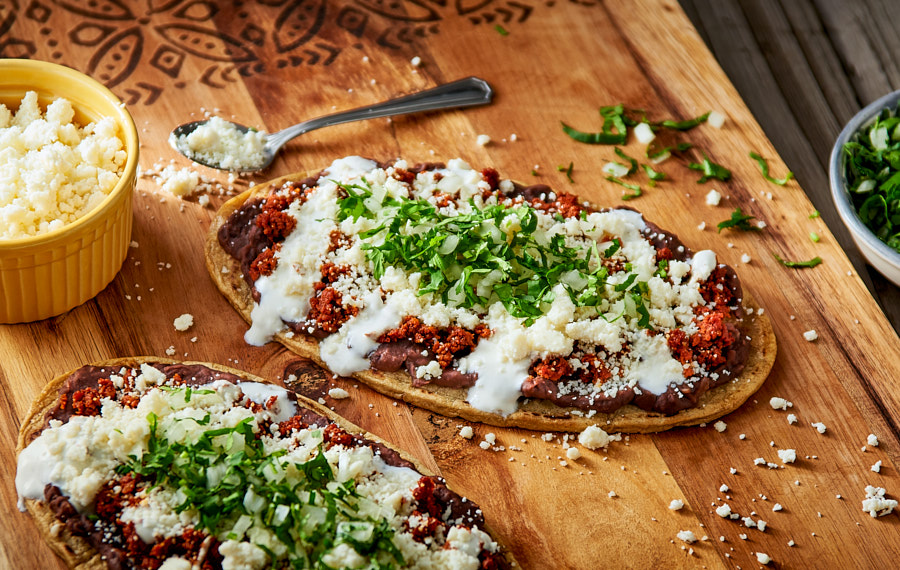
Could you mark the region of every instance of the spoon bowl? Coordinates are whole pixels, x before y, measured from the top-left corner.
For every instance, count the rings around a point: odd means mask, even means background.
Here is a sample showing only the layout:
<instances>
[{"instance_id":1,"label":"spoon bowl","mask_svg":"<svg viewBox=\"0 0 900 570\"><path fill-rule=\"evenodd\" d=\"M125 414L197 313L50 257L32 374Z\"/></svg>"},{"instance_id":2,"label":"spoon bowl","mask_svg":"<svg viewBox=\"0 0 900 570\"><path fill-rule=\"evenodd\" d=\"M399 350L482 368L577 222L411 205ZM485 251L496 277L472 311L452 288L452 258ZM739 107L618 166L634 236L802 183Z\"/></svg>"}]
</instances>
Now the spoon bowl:
<instances>
[{"instance_id":1,"label":"spoon bowl","mask_svg":"<svg viewBox=\"0 0 900 570\"><path fill-rule=\"evenodd\" d=\"M210 119L183 124L174 129L170 135L169 141L173 148L195 162L211 168L241 172L252 172L262 170L269 166L286 143L299 135L321 128L355 121L429 111L483 105L491 103L493 91L487 82L474 76L463 79L423 91L367 106L311 119L273 133L266 133L253 128L214 117Z\"/></svg>"}]
</instances>

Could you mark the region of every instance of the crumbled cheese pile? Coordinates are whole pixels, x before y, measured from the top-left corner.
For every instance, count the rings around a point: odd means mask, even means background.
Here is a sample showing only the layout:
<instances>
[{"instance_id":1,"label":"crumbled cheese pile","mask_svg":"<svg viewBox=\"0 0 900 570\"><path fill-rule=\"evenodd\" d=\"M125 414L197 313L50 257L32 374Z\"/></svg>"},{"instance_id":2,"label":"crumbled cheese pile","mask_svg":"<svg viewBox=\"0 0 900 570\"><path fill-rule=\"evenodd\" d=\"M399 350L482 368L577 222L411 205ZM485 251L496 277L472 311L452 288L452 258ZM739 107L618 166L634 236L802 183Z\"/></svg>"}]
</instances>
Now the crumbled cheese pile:
<instances>
[{"instance_id":1,"label":"crumbled cheese pile","mask_svg":"<svg viewBox=\"0 0 900 570\"><path fill-rule=\"evenodd\" d=\"M265 132L252 129L244 131L238 129L234 124L219 117L213 116L188 134L179 136L171 135L169 141L172 147L181 152L193 160L228 170L253 170L262 166L266 160L264 150L267 136Z\"/></svg>"},{"instance_id":2,"label":"crumbled cheese pile","mask_svg":"<svg viewBox=\"0 0 900 570\"><path fill-rule=\"evenodd\" d=\"M117 135L115 119L109 117L81 126L75 123L72 103L65 99L55 99L42 114L36 92L30 91L24 96L15 114L0 103L0 239L13 239L39 235L61 228L85 215L104 200L120 180L126 157L123 141Z\"/></svg>"}]
</instances>

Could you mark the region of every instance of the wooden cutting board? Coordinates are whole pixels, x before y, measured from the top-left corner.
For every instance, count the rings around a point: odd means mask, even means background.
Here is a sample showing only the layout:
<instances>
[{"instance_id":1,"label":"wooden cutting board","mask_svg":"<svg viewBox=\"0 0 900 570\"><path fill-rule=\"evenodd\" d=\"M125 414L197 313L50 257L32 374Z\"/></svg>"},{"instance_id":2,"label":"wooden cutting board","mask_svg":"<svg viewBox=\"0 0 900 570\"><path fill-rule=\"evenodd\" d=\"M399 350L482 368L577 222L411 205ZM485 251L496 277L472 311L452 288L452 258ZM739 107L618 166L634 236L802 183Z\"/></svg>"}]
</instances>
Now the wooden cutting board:
<instances>
[{"instance_id":1,"label":"wooden cutting board","mask_svg":"<svg viewBox=\"0 0 900 570\"><path fill-rule=\"evenodd\" d=\"M276 344L252 348L241 340L246 325L216 291L204 268L201 245L215 209L226 197L213 194L208 207L164 193L150 175L140 179L135 201L133 243L120 274L97 298L56 319L0 327L0 530L0 568L49 568L59 565L26 516L16 511L14 441L19 424L42 385L54 376L88 362L127 355L164 355L229 364L278 381L296 375L305 390L335 385L349 389L350 399L332 402L337 412L408 450L447 478L451 486L480 504L489 520L526 568L669 567L758 567L756 552L768 553L778 567L891 567L900 555L897 513L875 520L861 510L866 484L885 488L895 499L899 494L900 342L801 189L793 182L781 188L764 181L749 151L768 157L774 175L784 175L784 165L674 0L560 1L549 0L289 1L259 3L133 2L107 0L86 5L72 2L0 6L0 48L4 57L28 57L68 64L106 82L125 101L139 126L142 169L191 166L165 143L171 127L212 112L273 131L303 119L366 104L472 74L488 80L497 92L490 107L338 126L298 138L268 172L233 183L236 190L291 172L318 168L348 154L422 161L462 157L475 166L494 166L506 177L549 184L602 205L620 205L623 188L603 180L602 165L616 158L611 147L579 144L561 133L560 120L587 131L600 129L599 106L621 103L646 110L650 118L689 118L714 109L728 117L721 130L705 125L684 135L696 149L656 167L669 177L630 203L695 249L711 248L735 268L773 321L780 347L775 369L758 396L724 419L724 432L709 426L625 438L604 452L583 451L582 459L565 461L566 436L476 425L471 442L456 435L463 422L394 402L350 381L325 378ZM701 184L685 164L703 159L701 152L733 171L732 181ZM761 232L715 231L737 206L767 224ZM714 513L725 502L741 516L768 522L765 532ZM787 269L772 254L795 260L820 256L824 263L813 269ZM174 330L173 319L191 312L195 325L185 333ZM768 401L774 395L794 402L788 411L773 410ZM715 187L725 196L719 206L707 206L704 196ZM796 449L797 462L782 466L777 450ZM699 541L689 545L676 537L680 530L691 530ZM229 187L228 177L197 167L197 171ZM497 435L492 450L478 446L488 432ZM642 146L632 141L624 151L641 157ZM879 447L865 446L870 432L879 436ZM480 133L492 137L487 146L475 144ZM572 164L571 181L556 168ZM686 503L680 511L668 508L675 498ZM810 425L819 421L828 427L823 435ZM803 339L808 330L818 331L815 342ZM778 468L755 465L757 457Z\"/></svg>"}]
</instances>

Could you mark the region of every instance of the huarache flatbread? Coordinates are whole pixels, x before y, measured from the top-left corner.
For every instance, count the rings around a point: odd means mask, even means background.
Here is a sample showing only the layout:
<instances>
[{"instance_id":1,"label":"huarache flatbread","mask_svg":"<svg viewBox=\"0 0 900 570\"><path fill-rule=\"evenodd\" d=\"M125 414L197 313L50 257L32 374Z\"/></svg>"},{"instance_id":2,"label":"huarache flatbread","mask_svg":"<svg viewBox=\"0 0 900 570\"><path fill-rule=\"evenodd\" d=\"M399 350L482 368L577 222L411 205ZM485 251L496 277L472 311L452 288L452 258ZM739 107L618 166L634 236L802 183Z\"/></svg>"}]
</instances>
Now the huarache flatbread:
<instances>
[{"instance_id":1,"label":"huarache flatbread","mask_svg":"<svg viewBox=\"0 0 900 570\"><path fill-rule=\"evenodd\" d=\"M451 491L412 458L314 402L244 372L212 364L145 357L103 361L59 376L46 386L23 421L18 441L17 493L51 547L72 568L244 568L251 570L273 567L440 567L509 568L515 561L487 531L479 507Z\"/></svg>"},{"instance_id":2,"label":"huarache flatbread","mask_svg":"<svg viewBox=\"0 0 900 570\"><path fill-rule=\"evenodd\" d=\"M221 208L209 232L206 245L207 268L218 287L251 326L244 338L253 345L274 340L342 375L353 376L381 392L443 414L496 425L576 431L595 424L612 431L650 432L706 422L736 409L762 385L774 362L776 345L770 322L741 286L732 268L718 262L713 251L691 252L674 234L664 231L630 208L595 210L569 194L557 193L545 185L526 186L501 178L493 169L475 170L462 161L412 166L401 160L382 165L359 157L346 157L313 176L299 174L278 179L233 198Z\"/></svg>"}]
</instances>

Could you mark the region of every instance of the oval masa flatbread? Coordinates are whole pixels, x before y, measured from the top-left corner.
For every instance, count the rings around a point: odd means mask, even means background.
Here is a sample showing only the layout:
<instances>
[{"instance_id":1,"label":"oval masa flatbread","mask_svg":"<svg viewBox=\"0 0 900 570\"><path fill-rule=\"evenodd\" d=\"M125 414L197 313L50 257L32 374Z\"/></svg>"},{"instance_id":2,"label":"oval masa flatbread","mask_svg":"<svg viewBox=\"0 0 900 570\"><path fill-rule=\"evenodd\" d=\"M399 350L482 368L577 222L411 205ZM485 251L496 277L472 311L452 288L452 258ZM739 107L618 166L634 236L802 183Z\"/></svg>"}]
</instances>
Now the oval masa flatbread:
<instances>
[{"instance_id":1,"label":"oval masa flatbread","mask_svg":"<svg viewBox=\"0 0 900 570\"><path fill-rule=\"evenodd\" d=\"M468 389L443 386L432 383L416 386L405 370L386 372L372 368L352 373L354 377L385 394L451 417L456 416L473 421L502 426L511 426L539 430L580 431L591 425L597 425L608 431L639 433L655 432L675 427L704 423L735 410L762 385L773 365L776 353L776 341L770 322L749 294L745 292L739 301L744 313L740 323L740 333L748 338L744 366L739 375L702 393L694 406L672 413L660 413L629 404L607 413L554 403L550 399L532 398L523 399L515 411L504 415L473 407L467 400ZM253 291L245 279L240 262L219 244L218 232L228 219L250 201L264 198L272 188L279 188L286 183L309 179L309 174L299 173L280 178L258 186L226 202L218 212L209 230L205 247L206 263L211 277L222 293L247 322L252 324L251 314L254 307ZM295 330L286 329L274 334L273 338L297 354L311 359L328 368L320 353L320 341L312 335Z\"/></svg>"},{"instance_id":2,"label":"oval masa flatbread","mask_svg":"<svg viewBox=\"0 0 900 570\"><path fill-rule=\"evenodd\" d=\"M270 409L272 414L281 414L281 423L271 422L295 434L302 433L323 438L324 444L319 445L319 454L336 446L339 454L347 454L348 459L340 455L340 468L332 466L333 482L346 462L353 475L353 453L367 447L373 451L374 465L388 465L376 468L375 475L367 476L365 471L359 476L357 485L370 484L383 473L395 469L403 471L406 482L418 478L418 485L413 488L412 495L401 500L398 504L409 504L409 509L416 507L402 527L405 541L415 540L408 538L419 531L419 538L430 537L436 527L443 529L443 539L448 542L447 548L456 547L457 543L450 544L450 536L480 537L484 540L491 540L496 552L489 552L489 547L485 546L480 555L485 568L508 568L515 565L514 559L506 547L501 547L481 519L475 524L465 517L477 511L480 518L480 511L475 504L449 491L440 478L436 478L414 458L405 452L395 448L380 438L363 430L325 407L298 394L289 392L289 397L295 404L296 415L289 419L284 419L290 412L284 413L285 403L272 399L254 409ZM63 374L48 383L33 403L29 412L22 422L17 445L20 468L36 465L23 459L23 450L39 438L40 434L50 425L48 418L60 417L61 409L70 413L81 404L73 404L73 397L79 387L97 385L95 381L84 383L80 378L107 376L109 370L149 370L143 366L152 366L171 377L175 374L209 374L208 378L219 378L231 383L254 383L253 387L261 386L261 399L271 398L267 386L277 387L272 394L288 394L283 388L240 370L215 364L202 362L184 362L155 357L129 357L99 362ZM95 570L107 568L107 562L96 548L78 532L72 530L81 524L81 519L70 513L68 522L61 521L45 499L25 498L20 497L20 503L31 515L48 544L70 568ZM120 391L114 397L123 409L137 403L126 404L125 394L128 390L127 382L141 381L139 376L126 374L126 389L116 388ZM182 389L178 394L175 406L184 414L181 404L181 393L186 397L184 407L188 408L187 399L191 398L192 391ZM54 500L65 499L70 509L77 494L73 493L71 501L56 490ZM17 473L17 487L27 488L29 473L23 473L23 482ZM86 512L101 509L100 501L103 490L94 497L98 502L87 508ZM193 398L204 398L203 390L196 388L193 393ZM305 430L305 423L293 423L300 420L317 421ZM347 546L335 538L334 551ZM420 522L422 527L413 529L408 521ZM171 402L177 389L173 388L167 390ZM436 511L441 508L445 509L443 515L430 513L429 509ZM217 551L224 544L226 540L219 540L215 545ZM37 459L38 463L49 461L47 457L42 456ZM254 568L250 562L244 562L241 567ZM92 405L87 396L79 402ZM437 521L433 517L444 517L443 525ZM348 496L335 485L339 492L336 496ZM142 398L154 391L151 385ZM254 404L245 402L245 406L253 408ZM119 383L123 383L123 379L113 376ZM402 534L397 530L395 535L385 534L389 537ZM67 394L66 398L59 398L62 392ZM102 407L102 400L93 402ZM121 480L117 480L119 486L125 486ZM122 510L117 516L125 518ZM312 457L322 459L315 452ZM172 550L172 556L176 556L178 551ZM428 507L429 500L435 508ZM229 548L234 552L235 548L232 544ZM157 547L161 542L157 536ZM156 426L151 431L156 434ZM45 497L49 496L45 487ZM318 425L325 421L327 425ZM91 456L91 449L86 450ZM373 521L372 526L378 527Z\"/></svg>"}]
</instances>

